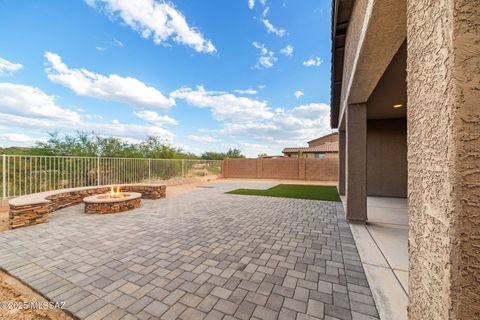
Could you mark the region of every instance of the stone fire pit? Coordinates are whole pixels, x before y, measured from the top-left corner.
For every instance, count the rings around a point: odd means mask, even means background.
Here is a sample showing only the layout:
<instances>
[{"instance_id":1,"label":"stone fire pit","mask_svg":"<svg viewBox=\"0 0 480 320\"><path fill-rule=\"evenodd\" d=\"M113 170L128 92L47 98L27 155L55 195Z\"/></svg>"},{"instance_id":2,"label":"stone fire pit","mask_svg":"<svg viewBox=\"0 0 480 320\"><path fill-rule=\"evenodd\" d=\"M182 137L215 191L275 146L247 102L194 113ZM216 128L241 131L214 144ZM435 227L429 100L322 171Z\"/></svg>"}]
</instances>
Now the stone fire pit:
<instances>
[{"instance_id":1,"label":"stone fire pit","mask_svg":"<svg viewBox=\"0 0 480 320\"><path fill-rule=\"evenodd\" d=\"M84 212L90 214L104 214L121 212L131 210L140 207L142 194L134 192L113 192L113 188L110 193L98 195L90 196L83 199L85 206Z\"/></svg>"}]
</instances>

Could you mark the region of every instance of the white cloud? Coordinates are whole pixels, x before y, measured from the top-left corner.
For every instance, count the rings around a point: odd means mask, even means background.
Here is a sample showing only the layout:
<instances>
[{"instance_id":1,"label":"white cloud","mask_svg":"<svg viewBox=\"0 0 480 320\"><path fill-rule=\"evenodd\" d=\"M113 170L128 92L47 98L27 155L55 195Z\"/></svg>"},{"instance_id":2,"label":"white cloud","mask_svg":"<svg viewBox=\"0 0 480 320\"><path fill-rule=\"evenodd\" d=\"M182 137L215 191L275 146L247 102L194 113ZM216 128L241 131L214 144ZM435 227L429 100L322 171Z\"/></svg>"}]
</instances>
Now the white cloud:
<instances>
[{"instance_id":1,"label":"white cloud","mask_svg":"<svg viewBox=\"0 0 480 320\"><path fill-rule=\"evenodd\" d=\"M258 61L258 62L254 67L258 69L267 68L271 68L278 59L273 55L273 52L270 52L269 55L261 56Z\"/></svg>"},{"instance_id":2,"label":"white cloud","mask_svg":"<svg viewBox=\"0 0 480 320\"><path fill-rule=\"evenodd\" d=\"M263 17L267 17L269 13L270 9L270 7L266 7L263 11L262 15Z\"/></svg>"},{"instance_id":3,"label":"white cloud","mask_svg":"<svg viewBox=\"0 0 480 320\"><path fill-rule=\"evenodd\" d=\"M248 0L248 5L249 9L254 9L256 1L254 0ZM260 4L265 7L267 1L265 0L259 0ZM266 8L267 12L268 12L269 7ZM264 17L265 15L265 10L264 12Z\"/></svg>"},{"instance_id":4,"label":"white cloud","mask_svg":"<svg viewBox=\"0 0 480 320\"><path fill-rule=\"evenodd\" d=\"M260 69L265 69L273 67L273 66L278 60L273 51L269 50L262 44L257 42L253 42L252 45L256 48L260 50L260 56L257 63L253 68Z\"/></svg>"},{"instance_id":5,"label":"white cloud","mask_svg":"<svg viewBox=\"0 0 480 320\"><path fill-rule=\"evenodd\" d=\"M257 119L267 119L272 117L273 115L265 102L245 97L239 97L227 92L206 91L204 87L198 86L196 90L186 87L177 90L171 93L171 96L175 98L184 100L191 105L201 108L210 108L215 119L219 121L231 121L240 122L251 121Z\"/></svg>"},{"instance_id":6,"label":"white cloud","mask_svg":"<svg viewBox=\"0 0 480 320\"><path fill-rule=\"evenodd\" d=\"M256 42L255 40L253 43L252 41L252 46L253 46L258 49L261 49L262 50L262 54L264 50L266 54L267 50L264 45L264 44Z\"/></svg>"},{"instance_id":7,"label":"white cloud","mask_svg":"<svg viewBox=\"0 0 480 320\"><path fill-rule=\"evenodd\" d=\"M28 131L33 133L46 135L48 132L57 131L65 133L69 133L77 130L90 132L93 131L101 135L109 136L113 136L125 138L134 138L141 139L150 136L157 136L168 140L172 139L174 135L168 130L157 126L147 125L128 124L119 122L104 123L81 121L69 121L54 119L41 119L29 116L23 116L4 113L0 112L0 127L11 129L13 127L23 131Z\"/></svg>"},{"instance_id":8,"label":"white cloud","mask_svg":"<svg viewBox=\"0 0 480 320\"><path fill-rule=\"evenodd\" d=\"M49 96L39 89L25 85L9 83L0 83L0 111L15 114L33 116L39 118L55 118L61 120L71 120L78 121L81 117L77 112L62 108L56 105L55 101L53 96Z\"/></svg>"},{"instance_id":9,"label":"white cloud","mask_svg":"<svg viewBox=\"0 0 480 320\"><path fill-rule=\"evenodd\" d=\"M53 96L48 95L39 89L24 85L5 83L0 83L0 128L4 131L10 131L16 128L18 132L27 135L45 135L49 132L56 131L60 131L66 133L77 130L84 131L94 131L99 134L103 135L130 138L144 138L149 135L158 136L167 139L173 138L173 133L157 125L142 125L122 123L118 121L113 121L109 123L94 122L88 121L89 117L59 106L57 105ZM10 141L16 138L18 140L22 136L10 136ZM9 137L4 135L5 138Z\"/></svg>"},{"instance_id":10,"label":"white cloud","mask_svg":"<svg viewBox=\"0 0 480 320\"><path fill-rule=\"evenodd\" d=\"M5 74L10 74L19 70L23 68L23 65L19 63L14 63L0 57L0 75Z\"/></svg>"},{"instance_id":11,"label":"white cloud","mask_svg":"<svg viewBox=\"0 0 480 320\"><path fill-rule=\"evenodd\" d=\"M307 67L316 67L320 66L323 62L323 60L319 57L313 57L303 62L303 65Z\"/></svg>"},{"instance_id":12,"label":"white cloud","mask_svg":"<svg viewBox=\"0 0 480 320\"><path fill-rule=\"evenodd\" d=\"M268 155L279 155L280 153L274 149L278 149L276 147L272 148L272 146L268 144L262 144L246 142L243 141L238 144L237 148L241 150L243 154L245 154L247 157L254 158L258 157L258 155L266 153Z\"/></svg>"},{"instance_id":13,"label":"white cloud","mask_svg":"<svg viewBox=\"0 0 480 320\"><path fill-rule=\"evenodd\" d=\"M86 131L94 131L100 134L111 136L111 135L120 137L129 138L144 138L147 136L157 136L169 140L173 138L173 133L168 130L158 126L146 125L140 125L124 123L119 122L117 123L108 124L106 123L83 123L81 130Z\"/></svg>"},{"instance_id":14,"label":"white cloud","mask_svg":"<svg viewBox=\"0 0 480 320\"><path fill-rule=\"evenodd\" d=\"M140 118L151 124L160 126L165 125L178 125L178 122L174 119L170 117L167 115L160 116L157 112L144 110L146 111L144 111L134 112L135 115Z\"/></svg>"},{"instance_id":15,"label":"white cloud","mask_svg":"<svg viewBox=\"0 0 480 320\"><path fill-rule=\"evenodd\" d=\"M286 56L292 56L294 51L294 47L290 45L287 45L286 47L280 50L280 53L284 54Z\"/></svg>"},{"instance_id":16,"label":"white cloud","mask_svg":"<svg viewBox=\"0 0 480 320\"><path fill-rule=\"evenodd\" d=\"M298 99L304 95L304 94L303 90L298 90L294 92L295 97Z\"/></svg>"},{"instance_id":17,"label":"white cloud","mask_svg":"<svg viewBox=\"0 0 480 320\"><path fill-rule=\"evenodd\" d=\"M113 44L116 46L120 47L124 47L123 41L122 43L120 40L119 40L115 38L113 40Z\"/></svg>"},{"instance_id":18,"label":"white cloud","mask_svg":"<svg viewBox=\"0 0 480 320\"><path fill-rule=\"evenodd\" d=\"M234 91L239 94L243 94L254 95L258 93L258 92L259 91L249 88L244 90L238 89Z\"/></svg>"},{"instance_id":19,"label":"white cloud","mask_svg":"<svg viewBox=\"0 0 480 320\"><path fill-rule=\"evenodd\" d=\"M311 103L313 104L301 105L289 110L278 108L275 112L274 116L270 119L253 121L245 123L236 123L232 122L226 123L219 133L231 136L235 139L244 138L250 138L280 148L288 146L298 146L303 145L309 140L330 132L329 121L329 106L322 103Z\"/></svg>"},{"instance_id":20,"label":"white cloud","mask_svg":"<svg viewBox=\"0 0 480 320\"><path fill-rule=\"evenodd\" d=\"M266 153L270 155L276 155L280 154L277 147L273 147L268 144L263 144L255 143L244 141L235 141L233 142L222 143L217 146L218 151L223 152L229 149L239 149L246 157L253 158L257 158L259 154Z\"/></svg>"},{"instance_id":21,"label":"white cloud","mask_svg":"<svg viewBox=\"0 0 480 320\"><path fill-rule=\"evenodd\" d=\"M29 136L25 134L17 133L7 133L5 134L0 134L0 141L18 142L19 143L35 142L37 139L32 138Z\"/></svg>"},{"instance_id":22,"label":"white cloud","mask_svg":"<svg viewBox=\"0 0 480 320\"><path fill-rule=\"evenodd\" d=\"M105 47L97 46L96 47L95 46L96 50L101 52L106 50L106 48Z\"/></svg>"},{"instance_id":23,"label":"white cloud","mask_svg":"<svg viewBox=\"0 0 480 320\"><path fill-rule=\"evenodd\" d=\"M119 16L125 24L129 26L134 30L140 33L143 38L152 39L157 45L165 42L172 38L175 42L183 44L193 48L198 52L204 52L211 53L217 51L211 40L206 40L200 31L188 24L183 14L177 10L173 4L169 2L152 0L85 0L87 4L93 7L99 7L111 16Z\"/></svg>"},{"instance_id":24,"label":"white cloud","mask_svg":"<svg viewBox=\"0 0 480 320\"><path fill-rule=\"evenodd\" d=\"M172 98L167 98L159 91L153 87L149 87L142 82L132 77L124 77L114 74L106 76L84 69L69 69L67 65L63 63L60 56L54 53L46 52L45 56L51 65L45 69L49 79L54 82L69 88L74 91L77 95L86 96L123 103L138 107L154 107L166 110L176 104Z\"/></svg>"},{"instance_id":25,"label":"white cloud","mask_svg":"<svg viewBox=\"0 0 480 320\"><path fill-rule=\"evenodd\" d=\"M213 137L207 135L201 136L190 135L186 137L193 141L200 143L205 143L203 144L219 142L219 140Z\"/></svg>"},{"instance_id":26,"label":"white cloud","mask_svg":"<svg viewBox=\"0 0 480 320\"><path fill-rule=\"evenodd\" d=\"M279 29L274 26L273 25L268 19L262 19L262 21L266 28L268 33L272 33L280 37L281 37L285 36L287 32L286 31L285 29L279 28Z\"/></svg>"}]
</instances>

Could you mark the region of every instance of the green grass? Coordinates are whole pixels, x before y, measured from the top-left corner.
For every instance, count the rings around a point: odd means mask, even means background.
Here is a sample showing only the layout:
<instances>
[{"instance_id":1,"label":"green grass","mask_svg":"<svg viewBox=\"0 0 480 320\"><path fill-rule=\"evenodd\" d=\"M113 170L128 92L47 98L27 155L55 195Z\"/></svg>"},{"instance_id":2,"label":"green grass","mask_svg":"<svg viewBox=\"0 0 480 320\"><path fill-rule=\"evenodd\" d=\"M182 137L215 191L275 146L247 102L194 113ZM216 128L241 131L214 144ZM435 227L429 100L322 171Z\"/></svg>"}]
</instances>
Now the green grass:
<instances>
[{"instance_id":1,"label":"green grass","mask_svg":"<svg viewBox=\"0 0 480 320\"><path fill-rule=\"evenodd\" d=\"M280 184L269 189L264 190L258 189L239 189L227 192L227 194L248 195L278 197L287 198L304 199L328 201L334 201L339 202L340 198L336 187L332 186L307 185Z\"/></svg>"}]
</instances>

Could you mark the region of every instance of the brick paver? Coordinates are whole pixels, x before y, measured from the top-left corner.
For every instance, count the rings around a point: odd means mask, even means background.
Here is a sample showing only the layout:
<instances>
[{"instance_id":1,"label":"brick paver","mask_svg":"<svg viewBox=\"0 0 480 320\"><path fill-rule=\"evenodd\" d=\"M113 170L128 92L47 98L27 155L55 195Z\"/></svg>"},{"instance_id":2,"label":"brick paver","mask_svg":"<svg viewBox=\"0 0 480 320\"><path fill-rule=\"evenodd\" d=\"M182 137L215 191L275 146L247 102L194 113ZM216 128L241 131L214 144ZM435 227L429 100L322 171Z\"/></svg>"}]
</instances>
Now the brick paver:
<instances>
[{"instance_id":1,"label":"brick paver","mask_svg":"<svg viewBox=\"0 0 480 320\"><path fill-rule=\"evenodd\" d=\"M0 233L0 266L53 301L65 301L67 309L79 318L174 319L376 319L378 315L351 233L340 204L332 202L248 196L227 195L223 192L241 187L267 188L274 184L235 181L210 184L214 188L202 188L197 191L177 197L153 201L144 200L141 208L130 212L107 215L84 215L82 206L71 207L52 213L48 223Z\"/></svg>"}]
</instances>

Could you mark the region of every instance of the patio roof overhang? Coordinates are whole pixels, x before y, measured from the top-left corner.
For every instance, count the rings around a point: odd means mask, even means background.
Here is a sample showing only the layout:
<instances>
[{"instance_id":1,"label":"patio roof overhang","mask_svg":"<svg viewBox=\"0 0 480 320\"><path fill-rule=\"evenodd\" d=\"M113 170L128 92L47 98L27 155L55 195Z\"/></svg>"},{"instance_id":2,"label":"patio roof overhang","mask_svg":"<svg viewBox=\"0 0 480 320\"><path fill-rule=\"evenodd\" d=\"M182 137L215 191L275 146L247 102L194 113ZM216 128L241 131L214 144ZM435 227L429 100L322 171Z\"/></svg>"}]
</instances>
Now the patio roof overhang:
<instances>
[{"instance_id":1,"label":"patio roof overhang","mask_svg":"<svg viewBox=\"0 0 480 320\"><path fill-rule=\"evenodd\" d=\"M332 34L331 79L331 128L338 128L339 115L341 95L343 75L343 71L345 48L346 33L353 5L353 0L332 0Z\"/></svg>"},{"instance_id":2,"label":"patio roof overhang","mask_svg":"<svg viewBox=\"0 0 480 320\"><path fill-rule=\"evenodd\" d=\"M403 1L391 0L368 0L362 1L340 0L332 0L333 6L332 15L332 67L331 90L331 128L343 128L345 109L348 104L366 103L395 55L406 38L406 5Z\"/></svg>"}]
</instances>

